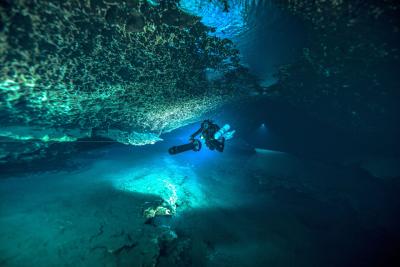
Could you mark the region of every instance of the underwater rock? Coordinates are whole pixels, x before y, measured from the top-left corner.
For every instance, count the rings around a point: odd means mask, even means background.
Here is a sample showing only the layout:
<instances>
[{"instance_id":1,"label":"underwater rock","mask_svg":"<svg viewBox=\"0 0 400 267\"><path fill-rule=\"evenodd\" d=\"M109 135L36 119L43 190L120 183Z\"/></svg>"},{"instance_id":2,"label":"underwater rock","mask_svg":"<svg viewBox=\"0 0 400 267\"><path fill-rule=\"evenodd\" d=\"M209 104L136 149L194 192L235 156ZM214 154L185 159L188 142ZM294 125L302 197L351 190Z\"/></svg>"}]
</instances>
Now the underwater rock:
<instances>
[{"instance_id":1,"label":"underwater rock","mask_svg":"<svg viewBox=\"0 0 400 267\"><path fill-rule=\"evenodd\" d=\"M126 20L126 28L128 32L139 32L144 30L145 23L144 18L141 14L137 12L133 12Z\"/></svg>"},{"instance_id":2,"label":"underwater rock","mask_svg":"<svg viewBox=\"0 0 400 267\"><path fill-rule=\"evenodd\" d=\"M47 128L45 129L36 127L20 126L9 126L7 127L0 127L0 138L6 138L11 139L15 141L22 140L27 140L47 142L71 142L76 141L78 138L89 137L91 132L78 129L69 129L64 131L60 131L57 129Z\"/></svg>"},{"instance_id":3,"label":"underwater rock","mask_svg":"<svg viewBox=\"0 0 400 267\"><path fill-rule=\"evenodd\" d=\"M197 186L196 179L196 175L190 167L181 167L168 156L159 160L166 162L166 167L160 169L159 164L151 164L148 169L138 168L133 168L127 172L116 174L112 177L113 183L116 189L129 192L137 192L137 193L154 195L158 197L158 201L154 203L145 203L143 209L143 214L145 218L149 218L156 217L158 212L161 215L173 215L180 212L207 205L207 200L203 191Z\"/></svg>"},{"instance_id":4,"label":"underwater rock","mask_svg":"<svg viewBox=\"0 0 400 267\"><path fill-rule=\"evenodd\" d=\"M48 144L43 142L30 142L22 141L16 142L11 139L5 139L1 138L0 149L0 163L6 164L9 161L30 161L35 158L44 158L47 154L42 152L48 148Z\"/></svg>"},{"instance_id":5,"label":"underwater rock","mask_svg":"<svg viewBox=\"0 0 400 267\"><path fill-rule=\"evenodd\" d=\"M159 135L152 133L139 133L134 131L130 133L118 130L109 130L107 131L98 131L97 130L96 135L102 136L106 138L110 138L124 144L131 145L142 145L153 144L158 141L164 140L160 138Z\"/></svg>"},{"instance_id":6,"label":"underwater rock","mask_svg":"<svg viewBox=\"0 0 400 267\"><path fill-rule=\"evenodd\" d=\"M370 157L354 159L346 164L350 165L354 165L366 171L373 176L378 178L387 180L394 179L400 177L400 158Z\"/></svg>"},{"instance_id":7,"label":"underwater rock","mask_svg":"<svg viewBox=\"0 0 400 267\"><path fill-rule=\"evenodd\" d=\"M211 111L246 94L246 88L257 86L250 74L238 64L238 53L231 42L207 35L210 29L201 24L198 18L189 15L178 9L174 1L153 6L144 1L119 1L118 5L107 1L90 1L78 0L59 2L22 0L18 1L5 1L0 7L1 28L0 39L0 127L11 127L15 125L45 129L54 129L65 134L72 128L90 132L95 129L104 136L125 144L142 145L157 142L161 134L198 120ZM216 80L208 80L205 74L206 68L218 70L225 75ZM246 76L251 82L243 82Z\"/></svg>"},{"instance_id":8,"label":"underwater rock","mask_svg":"<svg viewBox=\"0 0 400 267\"><path fill-rule=\"evenodd\" d=\"M178 235L172 230L168 230L166 231L159 237L159 241L162 242L171 242L177 239L178 237Z\"/></svg>"},{"instance_id":9,"label":"underwater rock","mask_svg":"<svg viewBox=\"0 0 400 267\"><path fill-rule=\"evenodd\" d=\"M164 206L158 206L156 207L150 207L145 210L144 209L143 215L147 220L151 219L157 216L170 216L173 214L171 210L168 208Z\"/></svg>"},{"instance_id":10,"label":"underwater rock","mask_svg":"<svg viewBox=\"0 0 400 267\"><path fill-rule=\"evenodd\" d=\"M61 130L54 128L44 128L24 126L6 126L4 127L0 127L0 163L14 162L15 163L29 162L35 160L44 159L47 157L53 158L61 154L68 154L75 150L74 146L64 147L59 151L50 149L51 144L58 143L67 143L74 142L81 138L89 137L92 134L88 131L77 129L69 129Z\"/></svg>"}]
</instances>

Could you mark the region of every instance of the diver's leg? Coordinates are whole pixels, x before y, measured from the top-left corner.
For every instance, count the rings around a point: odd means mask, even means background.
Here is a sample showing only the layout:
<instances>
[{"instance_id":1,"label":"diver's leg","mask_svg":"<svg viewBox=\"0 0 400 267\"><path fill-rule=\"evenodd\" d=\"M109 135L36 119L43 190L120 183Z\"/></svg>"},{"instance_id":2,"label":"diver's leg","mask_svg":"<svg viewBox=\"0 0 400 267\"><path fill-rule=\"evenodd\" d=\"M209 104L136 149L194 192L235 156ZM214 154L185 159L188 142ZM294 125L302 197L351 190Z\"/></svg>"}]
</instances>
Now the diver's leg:
<instances>
[{"instance_id":1,"label":"diver's leg","mask_svg":"<svg viewBox=\"0 0 400 267\"><path fill-rule=\"evenodd\" d=\"M224 144L220 144L222 143L218 144L217 148L216 146L217 151L222 152L223 152L224 148Z\"/></svg>"},{"instance_id":2,"label":"diver's leg","mask_svg":"<svg viewBox=\"0 0 400 267\"><path fill-rule=\"evenodd\" d=\"M214 150L215 148L215 144L213 142L209 141L207 142L206 143L207 147L211 150Z\"/></svg>"},{"instance_id":3,"label":"diver's leg","mask_svg":"<svg viewBox=\"0 0 400 267\"><path fill-rule=\"evenodd\" d=\"M215 140L216 149L220 152L223 152L224 148L225 137L224 139L223 137L221 141Z\"/></svg>"}]
</instances>

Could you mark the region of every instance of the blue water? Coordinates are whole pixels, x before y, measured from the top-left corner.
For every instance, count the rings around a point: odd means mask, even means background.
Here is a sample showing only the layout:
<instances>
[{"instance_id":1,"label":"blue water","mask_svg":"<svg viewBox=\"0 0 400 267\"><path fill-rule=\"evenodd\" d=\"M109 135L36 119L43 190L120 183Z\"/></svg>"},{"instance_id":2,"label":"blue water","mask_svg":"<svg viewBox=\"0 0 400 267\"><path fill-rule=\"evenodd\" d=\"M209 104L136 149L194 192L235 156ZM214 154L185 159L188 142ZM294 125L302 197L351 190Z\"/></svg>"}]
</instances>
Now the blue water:
<instances>
[{"instance_id":1,"label":"blue water","mask_svg":"<svg viewBox=\"0 0 400 267\"><path fill-rule=\"evenodd\" d=\"M258 0L102 1L16 1L0 0L0 267L94 266L117 267L262 267L267 266L294 267L400 266L400 203L399 80L397 72L399 63L399 32L397 23L399 4L395 1L268 1ZM189 150L175 155L167 153L172 146L189 145L189 137L209 118L220 127L227 125L235 132L232 138L226 138L223 152L208 149L204 139L200 151Z\"/></svg>"}]
</instances>

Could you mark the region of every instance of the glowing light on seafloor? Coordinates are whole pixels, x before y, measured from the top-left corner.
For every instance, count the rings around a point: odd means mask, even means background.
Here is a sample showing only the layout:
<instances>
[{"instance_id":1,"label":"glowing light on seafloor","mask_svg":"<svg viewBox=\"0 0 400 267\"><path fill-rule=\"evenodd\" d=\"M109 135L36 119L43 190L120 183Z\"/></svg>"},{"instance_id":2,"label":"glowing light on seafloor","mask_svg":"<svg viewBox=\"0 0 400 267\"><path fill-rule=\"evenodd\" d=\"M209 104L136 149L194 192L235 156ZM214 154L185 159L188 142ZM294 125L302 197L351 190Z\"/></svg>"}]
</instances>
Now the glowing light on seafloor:
<instances>
[{"instance_id":1,"label":"glowing light on seafloor","mask_svg":"<svg viewBox=\"0 0 400 267\"><path fill-rule=\"evenodd\" d=\"M165 158L160 162L154 163L154 164L136 167L126 172L116 175L112 177L112 183L116 189L126 191L159 196L169 207L174 214L178 206L180 211L191 208L203 207L207 205L207 201L200 187L196 181L197 177L190 167L184 167L177 165L171 158Z\"/></svg>"}]
</instances>

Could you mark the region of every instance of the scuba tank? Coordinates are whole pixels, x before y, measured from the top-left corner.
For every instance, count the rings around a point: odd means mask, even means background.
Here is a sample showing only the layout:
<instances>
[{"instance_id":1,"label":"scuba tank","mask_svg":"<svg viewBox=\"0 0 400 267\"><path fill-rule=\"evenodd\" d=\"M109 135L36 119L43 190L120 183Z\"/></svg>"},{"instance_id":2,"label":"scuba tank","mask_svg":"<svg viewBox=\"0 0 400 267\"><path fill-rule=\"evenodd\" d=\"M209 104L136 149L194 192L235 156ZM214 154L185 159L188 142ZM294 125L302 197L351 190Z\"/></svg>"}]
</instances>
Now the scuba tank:
<instances>
[{"instance_id":1,"label":"scuba tank","mask_svg":"<svg viewBox=\"0 0 400 267\"><path fill-rule=\"evenodd\" d=\"M235 130L228 132L230 130L230 126L229 124L225 124L224 126L217 131L214 135L214 139L218 140L220 138L225 137L227 140L232 138L235 132Z\"/></svg>"}]
</instances>

